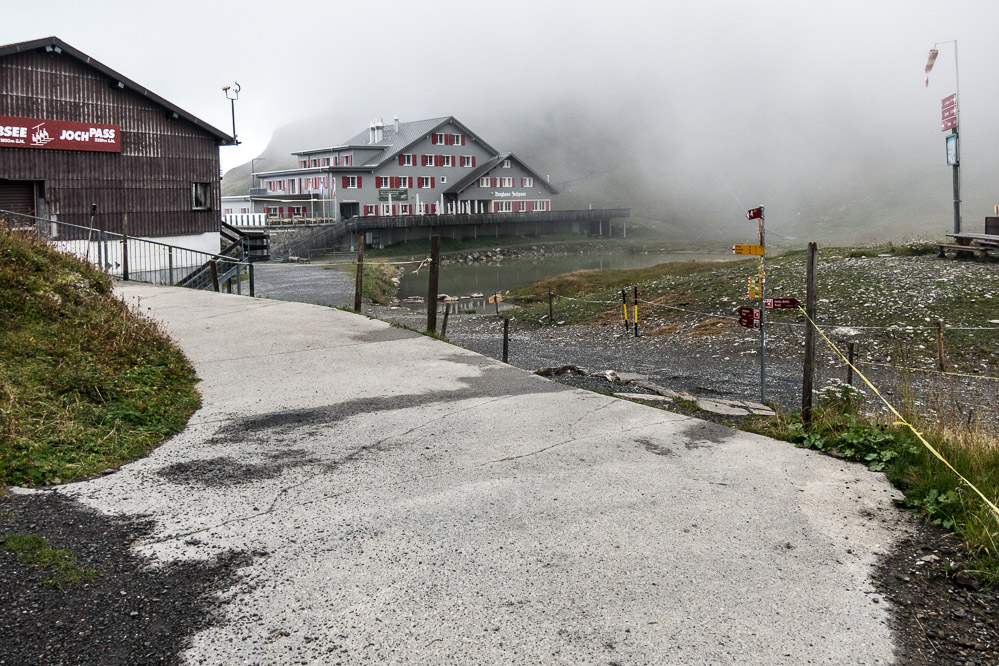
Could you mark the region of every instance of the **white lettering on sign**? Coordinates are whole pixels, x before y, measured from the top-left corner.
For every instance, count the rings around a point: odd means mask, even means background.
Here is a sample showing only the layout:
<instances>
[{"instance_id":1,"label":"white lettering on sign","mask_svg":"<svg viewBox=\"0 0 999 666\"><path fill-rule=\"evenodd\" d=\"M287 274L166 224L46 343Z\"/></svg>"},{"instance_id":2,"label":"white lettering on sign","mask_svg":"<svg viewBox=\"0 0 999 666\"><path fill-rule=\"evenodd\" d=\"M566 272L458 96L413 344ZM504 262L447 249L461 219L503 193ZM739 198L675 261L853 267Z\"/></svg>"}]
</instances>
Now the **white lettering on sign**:
<instances>
[{"instance_id":1,"label":"white lettering on sign","mask_svg":"<svg viewBox=\"0 0 999 666\"><path fill-rule=\"evenodd\" d=\"M27 137L27 127L19 126L11 126L0 126L0 137L23 138Z\"/></svg>"},{"instance_id":2,"label":"white lettering on sign","mask_svg":"<svg viewBox=\"0 0 999 666\"><path fill-rule=\"evenodd\" d=\"M508 197L519 198L528 196L526 192L501 192L495 191L490 193L495 197L500 198L504 198Z\"/></svg>"}]
</instances>

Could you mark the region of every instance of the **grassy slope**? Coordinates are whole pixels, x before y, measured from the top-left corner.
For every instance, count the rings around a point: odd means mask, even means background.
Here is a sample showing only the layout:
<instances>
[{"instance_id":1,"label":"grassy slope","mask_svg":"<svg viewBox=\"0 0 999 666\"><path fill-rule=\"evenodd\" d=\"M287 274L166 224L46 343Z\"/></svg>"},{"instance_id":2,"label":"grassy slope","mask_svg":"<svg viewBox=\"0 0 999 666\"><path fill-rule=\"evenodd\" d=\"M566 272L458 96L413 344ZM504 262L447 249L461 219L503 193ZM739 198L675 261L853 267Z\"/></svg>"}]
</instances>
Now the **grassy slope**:
<instances>
[{"instance_id":1,"label":"grassy slope","mask_svg":"<svg viewBox=\"0 0 999 666\"><path fill-rule=\"evenodd\" d=\"M152 322L133 313L112 294L111 281L100 272L33 239L0 228L0 372L0 485L43 485L91 475L148 451L150 447L181 429L200 402L195 387L197 379L189 363Z\"/></svg>"}]
</instances>

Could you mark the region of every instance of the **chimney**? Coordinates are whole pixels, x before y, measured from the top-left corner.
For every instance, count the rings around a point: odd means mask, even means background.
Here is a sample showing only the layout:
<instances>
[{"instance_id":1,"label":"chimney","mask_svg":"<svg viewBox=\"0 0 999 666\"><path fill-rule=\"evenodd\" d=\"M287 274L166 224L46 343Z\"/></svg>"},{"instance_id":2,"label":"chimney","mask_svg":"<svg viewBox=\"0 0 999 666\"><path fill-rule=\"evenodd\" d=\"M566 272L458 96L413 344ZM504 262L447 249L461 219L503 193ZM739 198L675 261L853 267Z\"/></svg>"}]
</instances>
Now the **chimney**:
<instances>
[{"instance_id":1,"label":"chimney","mask_svg":"<svg viewBox=\"0 0 999 666\"><path fill-rule=\"evenodd\" d=\"M395 133L399 133L399 117L395 115L394 120L394 129Z\"/></svg>"},{"instance_id":2,"label":"chimney","mask_svg":"<svg viewBox=\"0 0 999 666\"><path fill-rule=\"evenodd\" d=\"M371 121L373 122L369 125L369 139L367 143L372 144L376 142L375 135L375 121Z\"/></svg>"},{"instance_id":3,"label":"chimney","mask_svg":"<svg viewBox=\"0 0 999 666\"><path fill-rule=\"evenodd\" d=\"M374 121L373 128L374 139L371 143L377 143L382 141L384 137L384 125L383 120L379 118Z\"/></svg>"}]
</instances>

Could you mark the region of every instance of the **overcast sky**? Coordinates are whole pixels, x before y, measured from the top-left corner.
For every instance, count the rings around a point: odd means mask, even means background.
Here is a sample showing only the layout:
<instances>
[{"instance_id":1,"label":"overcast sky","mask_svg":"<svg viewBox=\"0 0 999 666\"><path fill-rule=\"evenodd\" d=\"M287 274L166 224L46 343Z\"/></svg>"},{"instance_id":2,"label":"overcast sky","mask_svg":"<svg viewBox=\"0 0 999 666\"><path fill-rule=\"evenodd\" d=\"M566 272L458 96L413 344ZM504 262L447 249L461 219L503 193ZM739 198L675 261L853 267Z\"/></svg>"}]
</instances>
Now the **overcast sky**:
<instances>
[{"instance_id":1,"label":"overcast sky","mask_svg":"<svg viewBox=\"0 0 999 666\"><path fill-rule=\"evenodd\" d=\"M925 162L946 181L939 99L955 91L954 44L943 44L927 90L922 79L928 51L937 42L959 40L963 169L970 181L998 181L996 110L999 99L999 3L994 0L808 0L709 0L666 2L552 0L323 2L153 2L6 2L0 27L0 44L54 35L222 130L231 132L230 107L220 88L237 80L243 88L236 106L236 130L242 146L221 149L224 170L262 152L276 128L333 108L339 125L328 130L339 141L363 129L374 116L407 120L454 115L491 142L490 125L512 117L558 112L591 114L609 124L606 131L641 137L673 167L687 163L725 183L729 197L752 202L751 174L776 165L808 168L821 165L829 179L887 150L894 161ZM999 199L999 192L982 193L982 201Z\"/></svg>"}]
</instances>

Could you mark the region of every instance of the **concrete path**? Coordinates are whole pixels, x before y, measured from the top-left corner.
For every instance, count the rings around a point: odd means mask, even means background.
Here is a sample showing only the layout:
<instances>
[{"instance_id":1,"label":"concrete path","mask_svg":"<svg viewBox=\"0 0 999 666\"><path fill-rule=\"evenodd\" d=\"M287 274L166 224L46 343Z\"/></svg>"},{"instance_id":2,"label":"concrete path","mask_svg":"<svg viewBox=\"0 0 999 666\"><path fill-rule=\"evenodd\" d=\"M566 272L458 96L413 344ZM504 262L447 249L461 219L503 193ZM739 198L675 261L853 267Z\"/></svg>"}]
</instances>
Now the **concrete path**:
<instances>
[{"instance_id":1,"label":"concrete path","mask_svg":"<svg viewBox=\"0 0 999 666\"><path fill-rule=\"evenodd\" d=\"M163 323L192 359L201 377L204 405L184 432L119 472L62 490L107 513L149 514L158 528L141 550L161 560L204 558L232 549L254 554L241 582L228 592L223 624L197 635L186 657L190 663L263 664L726 664L887 664L893 656L886 607L867 581L871 564L899 536L891 489L879 474L782 443L604 395L573 390L459 348L352 314L323 307L125 283L120 294Z\"/></svg>"}]
</instances>

